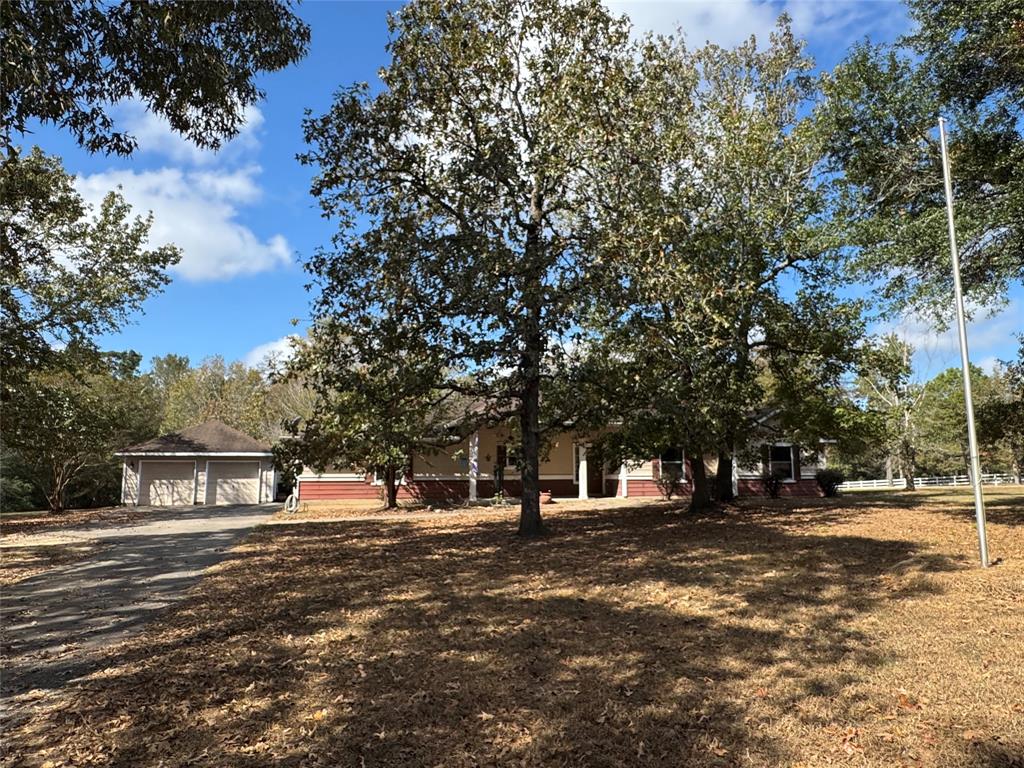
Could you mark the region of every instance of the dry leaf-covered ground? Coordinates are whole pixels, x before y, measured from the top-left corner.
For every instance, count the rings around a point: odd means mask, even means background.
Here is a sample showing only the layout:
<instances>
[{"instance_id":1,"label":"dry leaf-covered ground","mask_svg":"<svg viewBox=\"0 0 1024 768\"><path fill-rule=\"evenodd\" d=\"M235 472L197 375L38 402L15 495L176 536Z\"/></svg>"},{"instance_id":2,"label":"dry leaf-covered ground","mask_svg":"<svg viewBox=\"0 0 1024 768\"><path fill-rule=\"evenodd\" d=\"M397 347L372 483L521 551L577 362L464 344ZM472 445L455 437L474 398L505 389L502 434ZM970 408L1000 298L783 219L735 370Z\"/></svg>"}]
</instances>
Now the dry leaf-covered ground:
<instances>
[{"instance_id":1,"label":"dry leaf-covered ground","mask_svg":"<svg viewBox=\"0 0 1024 768\"><path fill-rule=\"evenodd\" d=\"M17 547L0 546L0 587L6 587L50 569L74 563L92 555L102 547L99 543L91 541L76 541L72 542Z\"/></svg>"},{"instance_id":2,"label":"dry leaf-covered ground","mask_svg":"<svg viewBox=\"0 0 1024 768\"><path fill-rule=\"evenodd\" d=\"M859 495L833 501L746 502L728 513L696 520L669 513L665 503L561 505L549 511L550 535L532 542L514 537L513 515L452 514L431 520L316 523L263 527L198 585L191 596L138 637L110 650L107 670L49 697L11 703L19 713L4 731L5 765L210 766L791 766L1018 766L1024 757L1024 493L992 492L990 546L1002 563L985 571L976 566L976 543L967 494L919 493L914 499Z\"/></svg>"},{"instance_id":3,"label":"dry leaf-covered ground","mask_svg":"<svg viewBox=\"0 0 1024 768\"><path fill-rule=\"evenodd\" d=\"M0 517L0 536L6 539L49 532L59 531L74 527L101 524L118 524L131 523L144 518L152 511L152 507L117 506L88 509L74 509L58 514L54 514L47 511L37 511L5 514Z\"/></svg>"}]
</instances>

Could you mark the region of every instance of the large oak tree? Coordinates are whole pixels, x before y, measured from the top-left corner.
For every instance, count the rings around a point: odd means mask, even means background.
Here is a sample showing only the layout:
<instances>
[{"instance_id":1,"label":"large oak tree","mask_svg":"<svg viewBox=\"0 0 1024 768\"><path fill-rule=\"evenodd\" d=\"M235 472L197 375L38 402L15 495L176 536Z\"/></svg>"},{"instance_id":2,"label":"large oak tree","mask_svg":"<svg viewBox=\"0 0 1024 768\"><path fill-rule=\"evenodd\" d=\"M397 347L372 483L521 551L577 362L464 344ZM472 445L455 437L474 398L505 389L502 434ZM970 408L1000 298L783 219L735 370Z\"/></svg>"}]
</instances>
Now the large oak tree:
<instances>
[{"instance_id":1,"label":"large oak tree","mask_svg":"<svg viewBox=\"0 0 1024 768\"><path fill-rule=\"evenodd\" d=\"M538 489L539 458L544 431L561 425L570 414L560 413L542 421L540 395L545 378L563 373L565 359L557 340L570 334L587 311L602 267L589 247L602 167L614 150L633 61L627 23L610 15L596 0L558 1L478 0L459 3L419 0L391 15L390 64L381 71L381 86L356 85L341 89L328 113L305 121L309 150L302 159L318 169L312 189L326 215L340 226L332 248L319 253L308 265L323 289L314 309L321 316L367 317L366 328L391 305L401 305L406 330L448 370L447 387L478 399L498 416L514 416L520 424L522 492L520 533L535 534L542 530Z\"/></svg>"},{"instance_id":2,"label":"large oak tree","mask_svg":"<svg viewBox=\"0 0 1024 768\"><path fill-rule=\"evenodd\" d=\"M833 74L827 86L828 104L821 114L833 122L832 167L845 184L842 215L851 221L849 244L858 250L853 278L873 283L882 298L899 308L926 312L943 325L951 321L952 280L947 238L942 168L936 121L940 114L950 119L950 151L964 290L975 304L998 304L1012 287L1024 281L1024 134L1024 6L1016 0L910 0L907 5L918 27L894 46L857 45Z\"/></svg>"},{"instance_id":3,"label":"large oak tree","mask_svg":"<svg viewBox=\"0 0 1024 768\"><path fill-rule=\"evenodd\" d=\"M624 429L618 439L635 445L645 434L654 447L679 446L689 455L695 510L710 503L710 488L704 476L703 455L719 453L718 497L731 498L733 456L764 427L754 416L769 406L785 422L784 407L793 406L806 418L805 402L836 400L840 379L850 368L863 330L859 303L841 300L835 291L836 268L842 261L841 225L833 217L831 180L825 168L829 139L812 110L822 95L810 62L784 16L765 46L752 39L731 50L711 44L691 52L675 39L651 39L645 43L642 85L635 98L640 129L627 135L617 171L630 181L608 222L601 245L612 252L620 274L600 323ZM801 424L805 433L838 429L841 421L823 407L816 412L816 424Z\"/></svg>"}]
</instances>

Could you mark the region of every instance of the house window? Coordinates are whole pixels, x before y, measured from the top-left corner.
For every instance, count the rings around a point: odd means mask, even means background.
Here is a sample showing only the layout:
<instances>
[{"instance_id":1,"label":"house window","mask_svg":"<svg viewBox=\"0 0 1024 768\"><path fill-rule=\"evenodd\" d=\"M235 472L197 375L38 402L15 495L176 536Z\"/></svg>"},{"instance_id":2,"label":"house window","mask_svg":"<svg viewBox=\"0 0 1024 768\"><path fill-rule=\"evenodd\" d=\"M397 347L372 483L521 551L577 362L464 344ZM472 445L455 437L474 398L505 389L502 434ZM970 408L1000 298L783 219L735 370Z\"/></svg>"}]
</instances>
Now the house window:
<instances>
[{"instance_id":1,"label":"house window","mask_svg":"<svg viewBox=\"0 0 1024 768\"><path fill-rule=\"evenodd\" d=\"M771 474L776 475L786 480L795 480L795 475L794 446L790 445L772 445L769 449L770 462L769 466Z\"/></svg>"},{"instance_id":2,"label":"house window","mask_svg":"<svg viewBox=\"0 0 1024 768\"><path fill-rule=\"evenodd\" d=\"M504 466L508 470L516 471L518 469L517 464L518 451L516 447L505 445L505 462Z\"/></svg>"},{"instance_id":3,"label":"house window","mask_svg":"<svg viewBox=\"0 0 1024 768\"><path fill-rule=\"evenodd\" d=\"M671 473L678 477L680 481L685 480L685 459L683 450L680 448L669 448L662 452L659 458L660 471L662 476L664 477Z\"/></svg>"}]
</instances>

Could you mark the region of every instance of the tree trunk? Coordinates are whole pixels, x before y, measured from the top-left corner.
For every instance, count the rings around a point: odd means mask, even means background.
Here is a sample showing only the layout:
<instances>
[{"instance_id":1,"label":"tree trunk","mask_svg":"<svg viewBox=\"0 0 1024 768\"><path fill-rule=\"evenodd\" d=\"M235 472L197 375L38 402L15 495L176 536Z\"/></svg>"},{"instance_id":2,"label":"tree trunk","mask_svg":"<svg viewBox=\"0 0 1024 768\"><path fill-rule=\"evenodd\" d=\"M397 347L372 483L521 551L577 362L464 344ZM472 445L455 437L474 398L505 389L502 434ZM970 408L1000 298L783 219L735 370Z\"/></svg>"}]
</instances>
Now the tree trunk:
<instances>
[{"instance_id":1,"label":"tree trunk","mask_svg":"<svg viewBox=\"0 0 1024 768\"><path fill-rule=\"evenodd\" d=\"M44 494L51 514L62 514L65 510L65 500L67 487L73 475L65 465L52 465L51 482L49 489L43 489Z\"/></svg>"},{"instance_id":2,"label":"tree trunk","mask_svg":"<svg viewBox=\"0 0 1024 768\"><path fill-rule=\"evenodd\" d=\"M915 492L916 488L914 477L916 470L915 450L907 438L901 443L900 455L901 471L906 481L906 490Z\"/></svg>"},{"instance_id":3,"label":"tree trunk","mask_svg":"<svg viewBox=\"0 0 1024 768\"><path fill-rule=\"evenodd\" d=\"M537 535L543 532L543 522L541 517L539 487L539 378L529 383L524 393L520 417L522 461L521 474L522 491L521 496L521 512L518 533L523 536Z\"/></svg>"},{"instance_id":4,"label":"tree trunk","mask_svg":"<svg viewBox=\"0 0 1024 768\"><path fill-rule=\"evenodd\" d=\"M720 450L718 454L718 464L716 477L715 494L716 499L721 502L730 502L734 500L735 496L733 490L733 457L730 451Z\"/></svg>"},{"instance_id":5,"label":"tree trunk","mask_svg":"<svg viewBox=\"0 0 1024 768\"><path fill-rule=\"evenodd\" d=\"M885 474L888 487L893 485L893 457L890 455L888 455L885 460Z\"/></svg>"},{"instance_id":6,"label":"tree trunk","mask_svg":"<svg viewBox=\"0 0 1024 768\"><path fill-rule=\"evenodd\" d=\"M540 508L539 469L539 453L540 369L544 346L541 324L543 296L543 273L539 270L531 270L530 265L541 262L542 236L542 204L539 181L535 180L530 202L530 222L526 232L525 257L527 272L522 293L522 303L525 311L519 369L522 380L520 412L521 446L521 507L518 533L522 536L535 536L544 532Z\"/></svg>"},{"instance_id":7,"label":"tree trunk","mask_svg":"<svg viewBox=\"0 0 1024 768\"><path fill-rule=\"evenodd\" d=\"M385 478L386 504L388 509L393 509L397 507L398 478L398 470L392 465L388 465L385 470Z\"/></svg>"},{"instance_id":8,"label":"tree trunk","mask_svg":"<svg viewBox=\"0 0 1024 768\"><path fill-rule=\"evenodd\" d=\"M692 484L692 493L688 513L698 513L711 508L712 502L710 489L702 454L689 457L688 462Z\"/></svg>"},{"instance_id":9,"label":"tree trunk","mask_svg":"<svg viewBox=\"0 0 1024 768\"><path fill-rule=\"evenodd\" d=\"M901 470L906 480L906 491L916 491L914 476L916 469L916 452L913 444L911 432L911 416L909 408L905 407L903 413L904 418L903 433L900 445L900 456Z\"/></svg>"}]
</instances>

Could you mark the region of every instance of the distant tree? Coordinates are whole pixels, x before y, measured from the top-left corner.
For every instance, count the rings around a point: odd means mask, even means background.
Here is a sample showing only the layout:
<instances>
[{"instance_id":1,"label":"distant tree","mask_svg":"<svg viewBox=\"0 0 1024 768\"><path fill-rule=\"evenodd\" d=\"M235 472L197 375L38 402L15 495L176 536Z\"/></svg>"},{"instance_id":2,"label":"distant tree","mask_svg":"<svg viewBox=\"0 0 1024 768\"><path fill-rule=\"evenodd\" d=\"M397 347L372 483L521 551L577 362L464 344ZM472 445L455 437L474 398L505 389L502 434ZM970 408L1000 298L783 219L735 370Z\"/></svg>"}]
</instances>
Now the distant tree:
<instances>
[{"instance_id":1,"label":"distant tree","mask_svg":"<svg viewBox=\"0 0 1024 768\"><path fill-rule=\"evenodd\" d=\"M197 367L180 376L169 388L161 428L162 432L176 432L212 419L217 419L258 439L271 440L276 436L265 419L268 383L258 370L250 368L239 362L228 364L218 355L206 359Z\"/></svg>"},{"instance_id":2,"label":"distant tree","mask_svg":"<svg viewBox=\"0 0 1024 768\"><path fill-rule=\"evenodd\" d=\"M51 511L58 514L68 507L70 489L88 472L109 469L113 451L132 442L153 436L155 430L156 394L147 378L138 375L139 356L134 353L105 353L98 355L88 351L80 357L77 349L73 347L59 353L64 359L59 364L31 374L29 384L5 409L4 445L17 452L26 476L43 495Z\"/></svg>"},{"instance_id":3,"label":"distant tree","mask_svg":"<svg viewBox=\"0 0 1024 768\"><path fill-rule=\"evenodd\" d=\"M300 376L293 375L287 376L278 374L271 377L266 391L262 433L273 442L289 434L287 425L297 420L309 419L313 414L316 402L316 394Z\"/></svg>"},{"instance_id":4,"label":"distant tree","mask_svg":"<svg viewBox=\"0 0 1024 768\"><path fill-rule=\"evenodd\" d=\"M944 212L945 204L936 117L944 114L951 122L950 148L963 279L968 298L976 304L999 303L1011 286L1024 280L1024 176L1018 172L1024 161L1024 47L1019 43L1024 7L1018 0L908 0L909 9L919 28L892 46L857 45L831 76L821 113L834 125L832 155L846 190L840 206L851 223L849 243L858 249L854 276L874 282L882 298L900 307L927 311L940 323L948 322L952 286Z\"/></svg>"},{"instance_id":5,"label":"distant tree","mask_svg":"<svg viewBox=\"0 0 1024 768\"><path fill-rule=\"evenodd\" d=\"M921 400L927 388L913 379L912 359L913 347L892 333L881 338L865 352L862 367L856 382L858 394L865 402L867 411L876 415L884 430L887 460L896 464L905 480L907 490L915 490L914 476L917 468L918 436L917 418Z\"/></svg>"},{"instance_id":6,"label":"distant tree","mask_svg":"<svg viewBox=\"0 0 1024 768\"><path fill-rule=\"evenodd\" d=\"M918 460L928 474L949 474L970 473L971 466L961 368L951 368L938 374L929 381L920 401L917 418L919 447ZM971 365L971 375L974 406L977 413L983 411L998 398L996 381L977 366ZM982 454L983 468L994 458L991 448Z\"/></svg>"},{"instance_id":7,"label":"distant tree","mask_svg":"<svg viewBox=\"0 0 1024 768\"><path fill-rule=\"evenodd\" d=\"M1017 482L1021 483L1021 477L1024 472L1024 337L1021 337L1021 345L1016 360L1008 362L998 370L993 378L994 395L978 408L978 419L979 441L992 448L1004 445L1009 452L1011 468Z\"/></svg>"},{"instance_id":8,"label":"distant tree","mask_svg":"<svg viewBox=\"0 0 1024 768\"><path fill-rule=\"evenodd\" d=\"M45 498L29 479L30 468L26 467L17 451L7 448L0 442L0 512L14 512L35 509L45 504Z\"/></svg>"},{"instance_id":9,"label":"distant tree","mask_svg":"<svg viewBox=\"0 0 1024 768\"><path fill-rule=\"evenodd\" d=\"M96 334L114 331L151 295L169 281L164 270L179 260L179 251L173 247L146 248L152 218L131 217L130 208L117 193L108 194L97 212L85 204L59 161L35 148L27 157L14 152L0 164L0 306L3 316L0 350L4 403L9 401L28 373L54 361L55 349L74 344L83 354Z\"/></svg>"},{"instance_id":10,"label":"distant tree","mask_svg":"<svg viewBox=\"0 0 1024 768\"><path fill-rule=\"evenodd\" d=\"M312 188L325 214L339 225L333 248L320 252L308 265L323 291L315 306L318 319L334 317L372 318L397 301L409 310L403 319L408 333L421 337L448 372L444 388L489 402L519 420L522 497L519 530L524 535L540 533L539 460L545 431L561 427L573 414L553 414L550 422L542 422L540 395L542 381L562 373L564 359L552 341L570 333L590 306L601 268L589 246L604 167L614 153L635 60L627 23L610 15L598 0L468 1L414 0L390 16L389 64L381 71L382 89L374 92L364 84L340 90L328 114L305 121L305 137L311 148L302 159L318 169Z\"/></svg>"},{"instance_id":11,"label":"distant tree","mask_svg":"<svg viewBox=\"0 0 1024 768\"><path fill-rule=\"evenodd\" d=\"M152 358L150 375L158 391L165 397L172 387L190 371L189 357L175 354L169 354Z\"/></svg>"},{"instance_id":12,"label":"distant tree","mask_svg":"<svg viewBox=\"0 0 1024 768\"><path fill-rule=\"evenodd\" d=\"M290 9L291 3L260 0L210 0L201 3L131 2L6 0L0 7L4 64L0 74L0 112L3 118L2 144L6 152L12 145L11 131L23 134L34 119L67 129L86 150L129 154L136 148L136 138L117 129L109 108L128 97L141 100L150 112L166 119L173 129L198 146L216 148L237 133L244 121L245 109L264 96L254 82L259 74L279 70L299 60L307 51L310 30Z\"/></svg>"}]
</instances>

